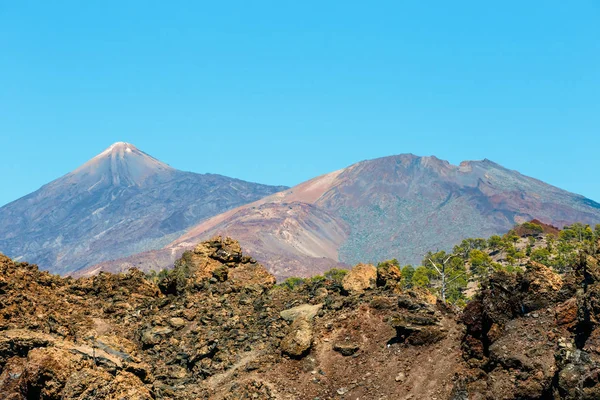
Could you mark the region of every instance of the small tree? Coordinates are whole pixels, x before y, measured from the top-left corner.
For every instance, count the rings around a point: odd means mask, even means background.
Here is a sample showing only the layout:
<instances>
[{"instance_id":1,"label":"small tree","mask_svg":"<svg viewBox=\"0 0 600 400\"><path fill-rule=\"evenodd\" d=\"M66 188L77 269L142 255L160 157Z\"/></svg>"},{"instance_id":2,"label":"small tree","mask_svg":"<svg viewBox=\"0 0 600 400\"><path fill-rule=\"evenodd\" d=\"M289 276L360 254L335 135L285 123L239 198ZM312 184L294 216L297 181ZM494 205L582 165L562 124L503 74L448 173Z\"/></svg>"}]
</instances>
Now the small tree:
<instances>
[{"instance_id":1,"label":"small tree","mask_svg":"<svg viewBox=\"0 0 600 400\"><path fill-rule=\"evenodd\" d=\"M492 267L492 260L490 256L486 253L480 250L476 250L471 253L471 256L469 260L471 264L472 271L479 276L486 276Z\"/></svg>"},{"instance_id":2,"label":"small tree","mask_svg":"<svg viewBox=\"0 0 600 400\"><path fill-rule=\"evenodd\" d=\"M516 252L514 257L518 262L520 264L522 263L523 259L525 259L526 256L524 252L520 251L519 251L517 252Z\"/></svg>"},{"instance_id":3,"label":"small tree","mask_svg":"<svg viewBox=\"0 0 600 400\"><path fill-rule=\"evenodd\" d=\"M531 253L531 258L532 260L548 266L550 263L550 255L551 255L547 248L540 248L533 250Z\"/></svg>"},{"instance_id":4,"label":"small tree","mask_svg":"<svg viewBox=\"0 0 600 400\"><path fill-rule=\"evenodd\" d=\"M468 260L471 251L476 249L481 250L485 249L487 246L487 240L480 238L469 238L462 240L461 244L457 245L453 249L453 254L459 255L464 261Z\"/></svg>"},{"instance_id":5,"label":"small tree","mask_svg":"<svg viewBox=\"0 0 600 400\"><path fill-rule=\"evenodd\" d=\"M401 284L402 288L408 288L412 287L412 282L415 271L414 267L411 265L407 265L402 268L401 273L402 277L401 280Z\"/></svg>"},{"instance_id":6,"label":"small tree","mask_svg":"<svg viewBox=\"0 0 600 400\"><path fill-rule=\"evenodd\" d=\"M525 231L527 235L535 235L540 234L544 231L543 230L542 226L538 224L530 222L526 222L522 224L522 230L524 230Z\"/></svg>"},{"instance_id":7,"label":"small tree","mask_svg":"<svg viewBox=\"0 0 600 400\"><path fill-rule=\"evenodd\" d=\"M550 253L554 252L554 251L556 244L556 238L554 235L550 234L549 233L546 237L546 243L547 249Z\"/></svg>"},{"instance_id":8,"label":"small tree","mask_svg":"<svg viewBox=\"0 0 600 400\"><path fill-rule=\"evenodd\" d=\"M429 270L425 267L424 266L420 266L418 267L417 267L412 276L411 282L413 286L418 287L425 288L429 286L430 284L429 274Z\"/></svg>"},{"instance_id":9,"label":"small tree","mask_svg":"<svg viewBox=\"0 0 600 400\"><path fill-rule=\"evenodd\" d=\"M458 255L454 254L447 254L443 251L435 253L428 253L424 261L431 269L433 277L434 275L439 281L441 301L446 301L450 285L454 283L453 287L457 289L460 293L465 285L466 287L466 272L464 267L464 263ZM457 288L458 283L460 283L461 288Z\"/></svg>"},{"instance_id":10,"label":"small tree","mask_svg":"<svg viewBox=\"0 0 600 400\"><path fill-rule=\"evenodd\" d=\"M391 266L395 266L399 268L400 268L400 264L398 260L394 258L394 259L383 261L379 263L378 263L377 267Z\"/></svg>"},{"instance_id":11,"label":"small tree","mask_svg":"<svg viewBox=\"0 0 600 400\"><path fill-rule=\"evenodd\" d=\"M488 240L488 246L492 251L496 251L501 250L504 244L504 242L501 236L497 235L492 235Z\"/></svg>"}]
</instances>

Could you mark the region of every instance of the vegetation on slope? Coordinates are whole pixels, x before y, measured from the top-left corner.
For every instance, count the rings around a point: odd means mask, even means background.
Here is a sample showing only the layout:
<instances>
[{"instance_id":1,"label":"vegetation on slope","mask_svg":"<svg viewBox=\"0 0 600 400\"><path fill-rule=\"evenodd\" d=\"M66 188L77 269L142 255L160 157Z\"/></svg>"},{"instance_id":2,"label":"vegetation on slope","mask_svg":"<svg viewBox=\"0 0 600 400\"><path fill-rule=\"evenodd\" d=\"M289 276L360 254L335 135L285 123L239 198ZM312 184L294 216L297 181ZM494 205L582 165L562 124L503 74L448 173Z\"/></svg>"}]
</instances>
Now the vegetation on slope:
<instances>
[{"instance_id":1,"label":"vegetation on slope","mask_svg":"<svg viewBox=\"0 0 600 400\"><path fill-rule=\"evenodd\" d=\"M377 264L377 269L395 266L401 271L400 289L405 290L415 288L425 289L448 302L461 307L471 298L480 282L488 277L491 273L501 271L512 273L522 272L529 263L533 261L546 265L561 274L568 272L575 263L582 251L595 252L600 236L600 225L593 226L577 223L565 227L561 230L535 220L516 226L505 235L494 235L488 238L468 238L453 247L452 252L440 251L428 251L419 266L403 265L396 259L386 260ZM324 274L308 278L291 277L281 283L282 287L292 290L303 286L310 288L324 281L341 282L347 270L333 269Z\"/></svg>"}]
</instances>

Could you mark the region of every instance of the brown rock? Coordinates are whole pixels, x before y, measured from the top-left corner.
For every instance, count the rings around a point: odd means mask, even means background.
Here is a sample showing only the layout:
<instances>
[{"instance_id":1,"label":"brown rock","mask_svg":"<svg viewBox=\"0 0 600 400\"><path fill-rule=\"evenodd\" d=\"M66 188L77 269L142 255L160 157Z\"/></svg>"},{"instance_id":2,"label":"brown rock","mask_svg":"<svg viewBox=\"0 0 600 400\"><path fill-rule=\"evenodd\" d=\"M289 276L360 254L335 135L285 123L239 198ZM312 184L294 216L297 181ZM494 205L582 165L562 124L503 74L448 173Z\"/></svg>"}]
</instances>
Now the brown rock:
<instances>
[{"instance_id":1,"label":"brown rock","mask_svg":"<svg viewBox=\"0 0 600 400\"><path fill-rule=\"evenodd\" d=\"M563 283L562 278L556 273L544 265L530 260L523 277L523 283L527 290L523 295L523 305L528 312L540 309L552 302L558 295Z\"/></svg>"},{"instance_id":2,"label":"brown rock","mask_svg":"<svg viewBox=\"0 0 600 400\"><path fill-rule=\"evenodd\" d=\"M559 275L543 264L533 261L529 261L525 275L529 283L531 289L541 294L558 291L562 286L562 280Z\"/></svg>"},{"instance_id":3,"label":"brown rock","mask_svg":"<svg viewBox=\"0 0 600 400\"><path fill-rule=\"evenodd\" d=\"M399 341L403 342L405 341L410 344L418 346L435 343L443 339L446 335L439 321L439 317L434 314L420 311L412 313L400 314L393 316L390 320L391 326L396 329L396 334Z\"/></svg>"},{"instance_id":4,"label":"brown rock","mask_svg":"<svg viewBox=\"0 0 600 400\"><path fill-rule=\"evenodd\" d=\"M311 324L305 317L299 317L291 324L289 333L282 339L281 348L283 352L293 357L299 357L305 354L311 348L313 333Z\"/></svg>"},{"instance_id":5,"label":"brown rock","mask_svg":"<svg viewBox=\"0 0 600 400\"><path fill-rule=\"evenodd\" d=\"M351 356L355 354L360 348L357 344L351 343L338 343L333 346L333 350L343 355L344 356Z\"/></svg>"},{"instance_id":6,"label":"brown rock","mask_svg":"<svg viewBox=\"0 0 600 400\"><path fill-rule=\"evenodd\" d=\"M242 261L242 251L239 242L229 237L225 237L217 236L208 241L198 244L194 250L194 254L212 259L224 263L238 263Z\"/></svg>"},{"instance_id":7,"label":"brown rock","mask_svg":"<svg viewBox=\"0 0 600 400\"><path fill-rule=\"evenodd\" d=\"M132 400L150 400L154 398L151 393L137 377L130 373L126 372L120 372L114 376L101 369L93 368L85 368L72 374L65 385L61 399L68 400L90 399L107 400L119 400L123 399Z\"/></svg>"},{"instance_id":8,"label":"brown rock","mask_svg":"<svg viewBox=\"0 0 600 400\"><path fill-rule=\"evenodd\" d=\"M274 285L276 281L274 276L267 271L263 266L257 263L249 263L247 264L243 264L235 268L229 269L229 281L236 286L255 290L261 292L270 288Z\"/></svg>"},{"instance_id":9,"label":"brown rock","mask_svg":"<svg viewBox=\"0 0 600 400\"><path fill-rule=\"evenodd\" d=\"M392 288L398 285L401 280L402 276L400 269L395 265L385 263L377 267L377 287L385 287Z\"/></svg>"},{"instance_id":10,"label":"brown rock","mask_svg":"<svg viewBox=\"0 0 600 400\"><path fill-rule=\"evenodd\" d=\"M293 322L297 317L302 317L310 321L315 317L322 308L323 304L312 305L310 304L302 304L302 305L291 308L280 312L281 318L289 322Z\"/></svg>"},{"instance_id":11,"label":"brown rock","mask_svg":"<svg viewBox=\"0 0 600 400\"><path fill-rule=\"evenodd\" d=\"M578 310L577 306L577 302L575 298L572 298L557 306L555 314L556 316L556 321L558 325L562 325L569 329L573 327L577 321L577 314Z\"/></svg>"},{"instance_id":12,"label":"brown rock","mask_svg":"<svg viewBox=\"0 0 600 400\"><path fill-rule=\"evenodd\" d=\"M28 353L25 368L20 378L20 385L21 389L30 396L39 396L39 398L56 399L60 398L64 386L73 371L76 361L74 356L65 350L54 348L37 348L32 350Z\"/></svg>"},{"instance_id":13,"label":"brown rock","mask_svg":"<svg viewBox=\"0 0 600 400\"><path fill-rule=\"evenodd\" d=\"M342 284L345 291L351 293L360 293L368 289L372 289L376 287L377 277L377 269L375 266L368 264L358 264L343 277Z\"/></svg>"},{"instance_id":14,"label":"brown rock","mask_svg":"<svg viewBox=\"0 0 600 400\"><path fill-rule=\"evenodd\" d=\"M169 319L169 325L174 328L177 329L182 328L184 325L185 327L186 322L183 318L175 317Z\"/></svg>"},{"instance_id":15,"label":"brown rock","mask_svg":"<svg viewBox=\"0 0 600 400\"><path fill-rule=\"evenodd\" d=\"M141 342L146 345L150 346L158 344L166 336L172 333L172 329L167 327L163 327L157 326L159 327L155 327L147 329L142 333Z\"/></svg>"}]
</instances>

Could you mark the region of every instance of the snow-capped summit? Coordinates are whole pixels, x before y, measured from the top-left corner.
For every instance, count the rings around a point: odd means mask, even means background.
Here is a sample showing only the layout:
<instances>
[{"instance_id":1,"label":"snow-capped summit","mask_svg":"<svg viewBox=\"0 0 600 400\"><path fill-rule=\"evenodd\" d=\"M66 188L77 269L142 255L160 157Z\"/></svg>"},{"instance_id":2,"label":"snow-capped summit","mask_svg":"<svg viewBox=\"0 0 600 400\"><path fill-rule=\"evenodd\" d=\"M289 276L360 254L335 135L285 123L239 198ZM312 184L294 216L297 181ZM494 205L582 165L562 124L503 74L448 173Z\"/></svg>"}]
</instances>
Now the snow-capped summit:
<instances>
[{"instance_id":1,"label":"snow-capped summit","mask_svg":"<svg viewBox=\"0 0 600 400\"><path fill-rule=\"evenodd\" d=\"M134 148L136 150L138 149L133 145L129 143L125 142L116 142L109 147L101 153L98 155L100 156L108 154L117 153L129 153L133 152Z\"/></svg>"},{"instance_id":2,"label":"snow-capped summit","mask_svg":"<svg viewBox=\"0 0 600 400\"><path fill-rule=\"evenodd\" d=\"M117 142L112 145L77 169L68 175L71 179L80 180L96 180L90 184L95 188L100 185L107 184L114 186L140 186L144 184L148 178L158 175L170 175L175 169L149 155L141 151L132 144L124 142Z\"/></svg>"}]
</instances>

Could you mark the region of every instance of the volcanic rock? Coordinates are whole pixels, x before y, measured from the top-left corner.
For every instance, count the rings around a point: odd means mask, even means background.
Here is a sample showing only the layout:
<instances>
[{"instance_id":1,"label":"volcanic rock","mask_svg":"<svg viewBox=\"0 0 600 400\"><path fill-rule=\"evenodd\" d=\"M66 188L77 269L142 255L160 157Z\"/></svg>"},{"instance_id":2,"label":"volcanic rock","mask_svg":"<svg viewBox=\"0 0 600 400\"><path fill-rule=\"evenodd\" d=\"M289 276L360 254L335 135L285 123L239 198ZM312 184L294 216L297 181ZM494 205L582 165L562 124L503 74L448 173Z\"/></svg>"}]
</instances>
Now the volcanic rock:
<instances>
[{"instance_id":1,"label":"volcanic rock","mask_svg":"<svg viewBox=\"0 0 600 400\"><path fill-rule=\"evenodd\" d=\"M368 264L358 264L343 277L342 284L344 290L351 293L360 293L368 289L372 289L376 287L377 277L377 269L375 266Z\"/></svg>"},{"instance_id":2,"label":"volcanic rock","mask_svg":"<svg viewBox=\"0 0 600 400\"><path fill-rule=\"evenodd\" d=\"M400 269L396 266L388 263L384 263L383 265L377 267L377 287L386 287L393 288L401 282L402 276Z\"/></svg>"},{"instance_id":3,"label":"volcanic rock","mask_svg":"<svg viewBox=\"0 0 600 400\"><path fill-rule=\"evenodd\" d=\"M304 317L297 317L290 327L289 333L284 338L281 343L281 348L284 353L294 357L299 357L305 354L310 349L312 342L313 332L311 322Z\"/></svg>"},{"instance_id":4,"label":"volcanic rock","mask_svg":"<svg viewBox=\"0 0 600 400\"><path fill-rule=\"evenodd\" d=\"M359 346L353 343L338 343L333 346L333 349L344 356L351 356L355 354L360 348Z\"/></svg>"},{"instance_id":5,"label":"volcanic rock","mask_svg":"<svg viewBox=\"0 0 600 400\"><path fill-rule=\"evenodd\" d=\"M314 305L308 304L302 304L302 305L291 308L280 312L280 317L289 322L293 322L295 320L299 317L302 317L310 321L315 317L322 308L324 304L318 304Z\"/></svg>"},{"instance_id":6,"label":"volcanic rock","mask_svg":"<svg viewBox=\"0 0 600 400\"><path fill-rule=\"evenodd\" d=\"M167 399L298 399L335 398L340 387L358 398L419 399L594 399L600 394L600 284L591 273L597 265L598 253L581 258L569 273L558 276L546 266L532 265L520 273L496 272L481 282L481 289L462 311L440 301L421 289L401 290L395 285L374 286L376 279L355 280L368 283L369 290L347 292L334 280L312 279L292 289L284 285L273 286L273 279L255 260L243 254L234 240L219 238L204 243L178 261L173 270L147 276L136 269L117 275L106 273L83 279L61 278L38 270L35 266L0 257L0 394L6 399Z\"/></svg>"}]
</instances>

